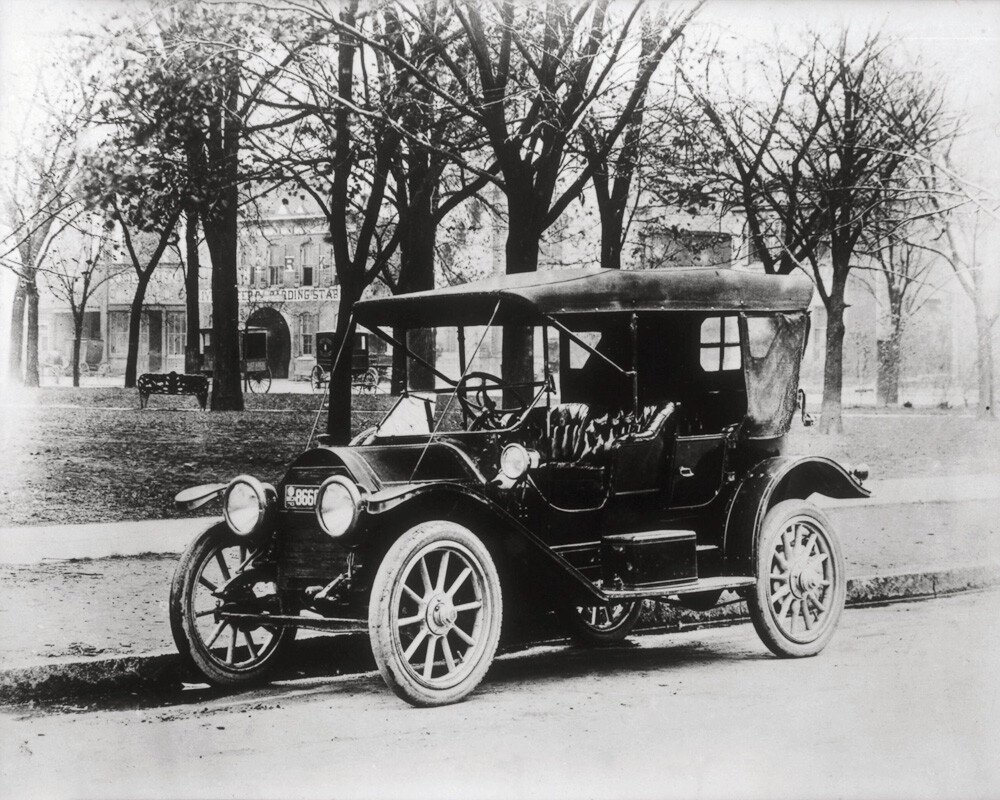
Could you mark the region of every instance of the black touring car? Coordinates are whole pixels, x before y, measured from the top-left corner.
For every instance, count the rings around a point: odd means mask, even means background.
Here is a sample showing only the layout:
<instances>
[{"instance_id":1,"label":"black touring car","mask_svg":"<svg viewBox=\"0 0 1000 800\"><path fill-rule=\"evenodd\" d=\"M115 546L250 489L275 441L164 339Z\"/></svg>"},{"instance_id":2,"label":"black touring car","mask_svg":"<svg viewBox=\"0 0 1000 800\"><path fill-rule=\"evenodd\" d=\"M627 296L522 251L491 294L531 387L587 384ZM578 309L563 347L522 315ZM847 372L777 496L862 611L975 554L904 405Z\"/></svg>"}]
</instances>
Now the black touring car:
<instances>
[{"instance_id":1,"label":"black touring car","mask_svg":"<svg viewBox=\"0 0 1000 800\"><path fill-rule=\"evenodd\" d=\"M447 289L368 300L355 304L353 321L405 350L389 331L429 329L462 338L462 357L448 375L444 356L432 364L407 351L433 381L430 389L404 391L379 425L359 433L348 446L332 446L322 438L293 461L276 486L246 475L179 493L177 502L192 509L221 494L224 516L193 542L177 567L169 606L177 648L204 679L219 685L259 680L300 628L368 633L379 670L392 691L417 706L460 701L481 682L497 650L505 607L513 596L530 598L530 611L555 612L577 638L589 643L622 639L637 623L643 599L668 598L695 609L709 609L727 589L744 596L756 631L769 649L783 657L811 656L828 644L844 605L846 580L840 546L827 517L807 499L815 493L838 498L867 497L864 467L852 471L827 458L786 454L784 441L795 414L800 362L808 334L809 279L710 269L623 271L583 269L500 277ZM532 329L534 375L515 383L485 368L503 329Z\"/></svg>"}]
</instances>

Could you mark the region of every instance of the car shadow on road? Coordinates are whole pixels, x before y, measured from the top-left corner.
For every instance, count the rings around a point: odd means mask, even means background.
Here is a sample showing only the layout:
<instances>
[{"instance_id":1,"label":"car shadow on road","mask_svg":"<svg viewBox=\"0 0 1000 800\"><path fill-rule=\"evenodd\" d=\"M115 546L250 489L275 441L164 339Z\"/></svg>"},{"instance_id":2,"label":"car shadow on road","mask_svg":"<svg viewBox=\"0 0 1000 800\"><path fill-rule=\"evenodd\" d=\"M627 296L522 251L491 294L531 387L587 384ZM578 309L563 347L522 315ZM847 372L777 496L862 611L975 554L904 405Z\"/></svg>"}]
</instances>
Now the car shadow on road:
<instances>
[{"instance_id":1,"label":"car shadow on road","mask_svg":"<svg viewBox=\"0 0 1000 800\"><path fill-rule=\"evenodd\" d=\"M58 713L83 713L100 711L173 709L180 714L236 704L247 708L270 703L301 688L316 696L352 694L381 694L388 691L378 674L373 674L375 667L367 637L318 637L297 642L284 667L276 671L270 684L242 689L228 689L181 683L176 678L153 685L125 687L103 693L56 698L12 709L27 715ZM708 644L698 641L673 644L668 640L654 645L640 633L628 640L611 646L587 647L571 644L565 640L515 643L495 660L485 680L490 692L521 691L522 685L589 677L598 678L631 673L640 675L646 672L700 664L772 658L763 649L751 651L719 642Z\"/></svg>"}]
</instances>

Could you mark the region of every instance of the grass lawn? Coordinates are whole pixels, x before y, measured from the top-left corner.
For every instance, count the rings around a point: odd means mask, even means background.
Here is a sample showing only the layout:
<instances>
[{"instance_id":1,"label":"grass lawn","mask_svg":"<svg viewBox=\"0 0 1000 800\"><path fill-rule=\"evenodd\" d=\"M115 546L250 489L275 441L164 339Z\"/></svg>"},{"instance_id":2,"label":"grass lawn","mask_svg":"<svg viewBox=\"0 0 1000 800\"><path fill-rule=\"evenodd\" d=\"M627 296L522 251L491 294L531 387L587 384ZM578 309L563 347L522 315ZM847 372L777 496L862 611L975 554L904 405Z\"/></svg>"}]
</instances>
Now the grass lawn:
<instances>
[{"instance_id":1,"label":"grass lawn","mask_svg":"<svg viewBox=\"0 0 1000 800\"><path fill-rule=\"evenodd\" d=\"M290 459L304 448L313 426L320 398L314 395L274 394L248 397L246 412L205 413L198 410L194 398L152 397L149 409L139 411L136 391L117 388L49 388L6 393L0 400L3 421L0 430L0 526L144 519L179 516L171 501L175 493L186 486L227 479L243 471L273 482L279 478ZM848 413L843 436L825 437L794 422L790 445L793 451L826 455L851 463L868 462L874 478L942 473L1000 472L1000 424L985 425L966 415L901 410L898 414ZM389 400L384 396L355 395L355 430L365 426ZM205 512L218 513L214 503Z\"/></svg>"}]
</instances>

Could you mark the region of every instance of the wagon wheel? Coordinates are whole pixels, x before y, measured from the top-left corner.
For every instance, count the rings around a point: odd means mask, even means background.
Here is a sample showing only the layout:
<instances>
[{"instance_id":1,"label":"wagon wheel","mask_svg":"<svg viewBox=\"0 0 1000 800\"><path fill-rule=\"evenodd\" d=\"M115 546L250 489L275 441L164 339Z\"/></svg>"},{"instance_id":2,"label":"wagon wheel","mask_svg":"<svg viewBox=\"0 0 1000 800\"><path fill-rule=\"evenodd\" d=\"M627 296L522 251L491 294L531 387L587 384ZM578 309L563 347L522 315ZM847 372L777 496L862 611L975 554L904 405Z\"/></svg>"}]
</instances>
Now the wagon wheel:
<instances>
[{"instance_id":1,"label":"wagon wheel","mask_svg":"<svg viewBox=\"0 0 1000 800\"><path fill-rule=\"evenodd\" d=\"M379 375L378 370L374 367L370 367L363 375L360 381L361 391L367 391L374 394L377 390L379 379Z\"/></svg>"},{"instance_id":2,"label":"wagon wheel","mask_svg":"<svg viewBox=\"0 0 1000 800\"><path fill-rule=\"evenodd\" d=\"M490 666L499 640L502 617L502 599L500 581L490 553L481 540L466 528L448 521L431 521L412 528L391 546L374 578L369 611L369 630L375 661L385 682L400 697L417 706L440 705L460 701L476 688Z\"/></svg>"},{"instance_id":3,"label":"wagon wheel","mask_svg":"<svg viewBox=\"0 0 1000 800\"><path fill-rule=\"evenodd\" d=\"M319 364L315 364L310 373L310 383L313 391L318 392L322 389L327 379L325 370Z\"/></svg>"},{"instance_id":4,"label":"wagon wheel","mask_svg":"<svg viewBox=\"0 0 1000 800\"><path fill-rule=\"evenodd\" d=\"M266 368L260 371L247 372L246 377L247 386L250 392L256 394L264 394L269 392L272 382L270 369Z\"/></svg>"},{"instance_id":5,"label":"wagon wheel","mask_svg":"<svg viewBox=\"0 0 1000 800\"><path fill-rule=\"evenodd\" d=\"M811 656L823 649L833 634L845 602L846 580L843 558L837 537L825 514L809 502L788 499L775 505L764 518L757 542L757 584L747 592L748 610L755 629L766 646L777 655L785 657Z\"/></svg>"},{"instance_id":6,"label":"wagon wheel","mask_svg":"<svg viewBox=\"0 0 1000 800\"><path fill-rule=\"evenodd\" d=\"M276 589L274 570L255 564L259 553L243 539L232 534L224 524L216 524L195 539L181 558L172 581L169 606L171 628L174 640L184 661L212 684L223 685L245 684L262 678L295 636L295 629L247 622L233 622L219 615L225 609L240 612L282 612L281 598Z\"/></svg>"}]
</instances>

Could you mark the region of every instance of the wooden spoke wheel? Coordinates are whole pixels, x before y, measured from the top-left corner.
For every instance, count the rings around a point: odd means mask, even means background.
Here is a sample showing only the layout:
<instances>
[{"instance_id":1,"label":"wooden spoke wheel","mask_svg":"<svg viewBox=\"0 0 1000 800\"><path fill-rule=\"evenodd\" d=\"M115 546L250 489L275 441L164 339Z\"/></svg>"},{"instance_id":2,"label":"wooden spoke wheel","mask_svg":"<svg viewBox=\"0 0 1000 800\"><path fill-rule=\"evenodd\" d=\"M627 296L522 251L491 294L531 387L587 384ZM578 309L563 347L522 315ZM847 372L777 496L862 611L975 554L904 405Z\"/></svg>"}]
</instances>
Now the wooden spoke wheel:
<instances>
[{"instance_id":1,"label":"wooden spoke wheel","mask_svg":"<svg viewBox=\"0 0 1000 800\"><path fill-rule=\"evenodd\" d=\"M629 635L639 621L642 609L642 601L633 601L606 606L574 607L561 610L558 615L572 636L578 643L586 645L602 645L621 641Z\"/></svg>"},{"instance_id":2,"label":"wooden spoke wheel","mask_svg":"<svg viewBox=\"0 0 1000 800\"><path fill-rule=\"evenodd\" d=\"M277 592L273 573L254 564L259 554L242 539L232 534L224 524L217 524L195 539L181 558L172 581L169 607L171 627L175 643L184 660L210 683L218 685L237 685L260 680L270 668L286 644L294 639L294 629L248 622L236 622L222 616L222 612L253 613L269 606L274 614L280 612L280 598Z\"/></svg>"},{"instance_id":3,"label":"wooden spoke wheel","mask_svg":"<svg viewBox=\"0 0 1000 800\"><path fill-rule=\"evenodd\" d=\"M310 375L310 384L314 392L322 390L327 380L327 376L325 370L318 364L312 368Z\"/></svg>"},{"instance_id":4,"label":"wooden spoke wheel","mask_svg":"<svg viewBox=\"0 0 1000 800\"><path fill-rule=\"evenodd\" d=\"M248 372L246 374L246 385L248 390L254 394L263 394L268 393L271 387L272 379L271 373L269 368L263 369L265 370Z\"/></svg>"},{"instance_id":5,"label":"wooden spoke wheel","mask_svg":"<svg viewBox=\"0 0 1000 800\"><path fill-rule=\"evenodd\" d=\"M361 391L365 392L374 393L377 391L379 380L379 372L375 367L371 367L365 371L361 378L360 383Z\"/></svg>"},{"instance_id":6,"label":"wooden spoke wheel","mask_svg":"<svg viewBox=\"0 0 1000 800\"><path fill-rule=\"evenodd\" d=\"M751 619L763 642L775 654L785 657L813 656L825 647L834 632L845 602L846 588L845 569L838 539L827 517L812 504L797 499L777 503L767 514L761 527L757 545L757 581L747 597Z\"/></svg>"},{"instance_id":7,"label":"wooden spoke wheel","mask_svg":"<svg viewBox=\"0 0 1000 800\"><path fill-rule=\"evenodd\" d=\"M374 581L369 616L370 637L377 666L388 686L400 697L417 706L430 706L458 702L475 689L492 663L499 639L502 616L502 600L499 580L493 560L483 542L464 527L445 521L432 521L414 527L393 544L379 568Z\"/></svg>"}]
</instances>

